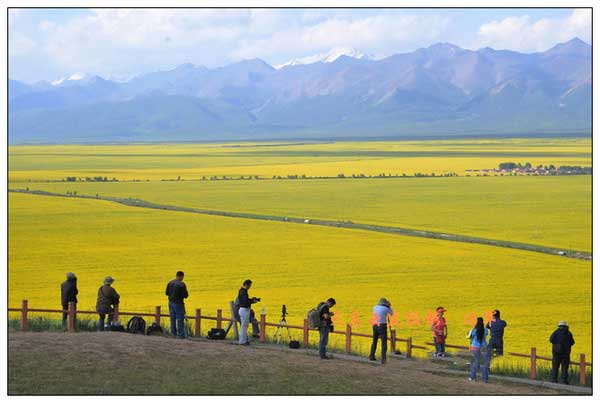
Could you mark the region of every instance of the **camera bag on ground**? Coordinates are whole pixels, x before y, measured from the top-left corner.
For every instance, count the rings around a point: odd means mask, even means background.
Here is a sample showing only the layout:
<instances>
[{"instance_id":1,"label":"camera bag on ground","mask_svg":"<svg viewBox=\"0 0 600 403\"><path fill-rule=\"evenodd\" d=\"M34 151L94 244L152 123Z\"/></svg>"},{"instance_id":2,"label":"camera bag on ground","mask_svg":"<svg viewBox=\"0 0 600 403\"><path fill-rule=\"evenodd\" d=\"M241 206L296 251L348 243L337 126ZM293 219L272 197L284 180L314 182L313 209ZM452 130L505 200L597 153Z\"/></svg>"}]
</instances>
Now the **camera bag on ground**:
<instances>
[{"instance_id":1,"label":"camera bag on ground","mask_svg":"<svg viewBox=\"0 0 600 403\"><path fill-rule=\"evenodd\" d=\"M115 331L124 332L125 330L123 326L118 322L114 323L116 324L111 324L109 328L110 331Z\"/></svg>"},{"instance_id":2,"label":"camera bag on ground","mask_svg":"<svg viewBox=\"0 0 600 403\"><path fill-rule=\"evenodd\" d=\"M289 342L289 347L292 349L299 349L300 345L299 341L295 340L293 340Z\"/></svg>"},{"instance_id":3,"label":"camera bag on ground","mask_svg":"<svg viewBox=\"0 0 600 403\"><path fill-rule=\"evenodd\" d=\"M134 316L128 321L127 328L127 332L135 334L145 334L146 332L146 324L144 319L138 316Z\"/></svg>"},{"instance_id":4,"label":"camera bag on ground","mask_svg":"<svg viewBox=\"0 0 600 403\"><path fill-rule=\"evenodd\" d=\"M226 335L226 333L224 329L218 328L211 328L211 329L208 333L207 338L213 340L221 340L225 339Z\"/></svg>"},{"instance_id":5,"label":"camera bag on ground","mask_svg":"<svg viewBox=\"0 0 600 403\"><path fill-rule=\"evenodd\" d=\"M161 326L156 323L152 323L152 325L147 328L146 333L148 335L157 335L162 336L163 334L163 330Z\"/></svg>"}]
</instances>

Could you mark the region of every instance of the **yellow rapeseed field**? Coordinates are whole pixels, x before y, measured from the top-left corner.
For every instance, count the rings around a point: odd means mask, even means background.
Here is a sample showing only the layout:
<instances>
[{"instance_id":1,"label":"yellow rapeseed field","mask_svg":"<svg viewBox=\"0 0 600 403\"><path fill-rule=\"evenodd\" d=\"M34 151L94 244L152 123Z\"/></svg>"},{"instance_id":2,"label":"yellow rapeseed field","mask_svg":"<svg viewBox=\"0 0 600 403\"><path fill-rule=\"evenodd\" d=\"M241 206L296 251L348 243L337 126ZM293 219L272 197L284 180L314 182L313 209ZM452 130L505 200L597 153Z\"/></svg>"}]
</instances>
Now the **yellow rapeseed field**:
<instances>
[{"instance_id":1,"label":"yellow rapeseed field","mask_svg":"<svg viewBox=\"0 0 600 403\"><path fill-rule=\"evenodd\" d=\"M368 332L372 306L383 296L390 299L398 315L395 322L399 337L413 336L417 344L431 340L426 317L437 305L448 308L449 343L464 344L472 315L482 315L491 309L500 309L508 323L505 340L506 350L526 353L534 345L542 355L550 354L549 335L559 320L568 320L575 337L574 353L586 353L591 361L591 262L501 248L350 230L132 208L108 202L9 193L9 306L17 307L25 297L32 307L58 308L60 304L60 285L67 271L74 271L79 279L79 309L93 309L98 288L106 274L116 278L114 285L122 297L122 309L148 311L159 304L166 310L165 286L179 268L184 270L190 293L187 310L200 307L206 315L225 307L235 296L242 281L249 277L255 282L250 294L263 297L256 310L265 309L269 320L278 321L281 304L286 304L290 313L289 323L301 323L308 309L330 296L336 297L336 328L342 330L348 321L358 331ZM354 343L365 353L369 341L356 339ZM334 337L331 343L341 346L343 337Z\"/></svg>"}]
</instances>

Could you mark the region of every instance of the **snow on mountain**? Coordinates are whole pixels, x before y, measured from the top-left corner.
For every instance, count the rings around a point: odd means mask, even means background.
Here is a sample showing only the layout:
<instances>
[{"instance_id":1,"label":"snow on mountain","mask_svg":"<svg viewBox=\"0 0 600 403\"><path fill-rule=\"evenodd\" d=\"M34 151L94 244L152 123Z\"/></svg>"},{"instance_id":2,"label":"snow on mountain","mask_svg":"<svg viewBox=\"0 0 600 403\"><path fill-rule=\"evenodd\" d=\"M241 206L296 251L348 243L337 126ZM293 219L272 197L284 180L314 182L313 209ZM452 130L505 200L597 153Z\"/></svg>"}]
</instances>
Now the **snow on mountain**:
<instances>
[{"instance_id":1,"label":"snow on mountain","mask_svg":"<svg viewBox=\"0 0 600 403\"><path fill-rule=\"evenodd\" d=\"M87 74L79 72L77 72L68 77L65 77L52 81L50 85L57 86L61 84L66 81L78 81L83 79L87 77Z\"/></svg>"},{"instance_id":2,"label":"snow on mountain","mask_svg":"<svg viewBox=\"0 0 600 403\"><path fill-rule=\"evenodd\" d=\"M304 65L320 62L329 63L333 62L342 56L346 56L357 59L364 59L368 60L373 58L351 47L336 47L327 52L301 58L294 59L282 64L274 66L274 68L279 69L287 66Z\"/></svg>"}]
</instances>

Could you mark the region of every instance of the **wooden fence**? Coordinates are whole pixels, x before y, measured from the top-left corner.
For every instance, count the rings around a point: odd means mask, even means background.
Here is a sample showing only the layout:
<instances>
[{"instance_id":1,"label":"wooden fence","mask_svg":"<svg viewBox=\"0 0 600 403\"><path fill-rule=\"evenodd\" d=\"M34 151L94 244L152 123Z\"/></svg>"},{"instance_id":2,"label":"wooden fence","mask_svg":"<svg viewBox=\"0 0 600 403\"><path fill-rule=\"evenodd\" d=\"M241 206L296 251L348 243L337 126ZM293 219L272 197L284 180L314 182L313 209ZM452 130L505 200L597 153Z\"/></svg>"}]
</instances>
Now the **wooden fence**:
<instances>
[{"instance_id":1,"label":"wooden fence","mask_svg":"<svg viewBox=\"0 0 600 403\"><path fill-rule=\"evenodd\" d=\"M21 308L8 308L8 312L21 312L20 330L28 330L28 312L47 313L67 313L67 331L75 332L75 314L98 314L94 311L76 310L75 305L70 302L67 311L59 309L37 309L29 308L27 300L23 300ZM185 315L185 319L194 320L194 336L199 337L201 333L202 319L216 321L216 327L221 329L224 321L229 322L234 319L223 317L222 309L218 309L215 316L203 316L201 309L197 308L194 315ZM411 358L414 349L427 350L429 346L435 346L433 342L427 342L423 345L414 344L412 337L404 338L397 338L395 329L390 331L391 335L389 339L391 351L395 352L398 343L405 343L406 349L406 357ZM529 379L537 379L537 361L552 361L551 357L538 356L536 348L532 346L529 354L509 352L505 352L505 355L524 358L528 358L530 362ZM169 318L171 315L161 313L161 306L155 306L155 313L121 312L116 305L113 315L113 322L118 321L119 315L132 316L151 317L159 326L163 317ZM345 353L352 353L352 337L372 338L372 335L352 332L351 324L347 324L345 331L334 331L330 333L345 335ZM570 365L579 367L579 384L586 386L586 367L592 367L592 362L586 362L585 354L580 354L579 361L571 361ZM303 344L306 348L309 344L309 332L319 330L309 328L308 322L305 318L303 325L285 325L289 329L303 330ZM260 314L260 329L259 342L266 342L266 326L279 327L280 323L266 322L266 314ZM469 351L469 347L457 345L445 344L446 348Z\"/></svg>"}]
</instances>

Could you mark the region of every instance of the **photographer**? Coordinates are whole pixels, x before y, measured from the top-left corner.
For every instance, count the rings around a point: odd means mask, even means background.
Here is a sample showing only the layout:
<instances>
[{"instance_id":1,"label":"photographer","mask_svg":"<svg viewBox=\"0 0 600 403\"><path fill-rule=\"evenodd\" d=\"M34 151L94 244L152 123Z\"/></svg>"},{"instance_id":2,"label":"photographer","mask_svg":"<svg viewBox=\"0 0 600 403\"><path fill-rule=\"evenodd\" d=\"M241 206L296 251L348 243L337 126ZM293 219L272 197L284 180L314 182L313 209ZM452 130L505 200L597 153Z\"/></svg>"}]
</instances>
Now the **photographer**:
<instances>
[{"instance_id":1,"label":"photographer","mask_svg":"<svg viewBox=\"0 0 600 403\"><path fill-rule=\"evenodd\" d=\"M247 333L247 328L249 321L251 309L250 310L250 305L260 301L260 298L252 297L251 299L248 295L248 291L252 285L252 281L248 279L243 282L243 284L238 293L239 310L240 322L241 322L240 326L239 345L249 345Z\"/></svg>"},{"instance_id":2,"label":"photographer","mask_svg":"<svg viewBox=\"0 0 600 403\"><path fill-rule=\"evenodd\" d=\"M387 317L393 315L393 311L391 308L391 303L385 298L381 298L373 310L373 315L376 320L373 326L373 338L369 358L372 362L376 360L375 355L378 340L381 339L382 346L381 361L382 365L386 363L387 344Z\"/></svg>"},{"instance_id":3,"label":"photographer","mask_svg":"<svg viewBox=\"0 0 600 403\"><path fill-rule=\"evenodd\" d=\"M325 302L321 302L317 309L319 313L320 317L319 332L320 336L319 345L319 355L321 359L329 359L326 354L326 347L328 343L328 336L330 331L333 331L333 326L332 322L331 317L334 313L330 313L329 308L333 307L336 303L335 298L330 298Z\"/></svg>"}]
</instances>

